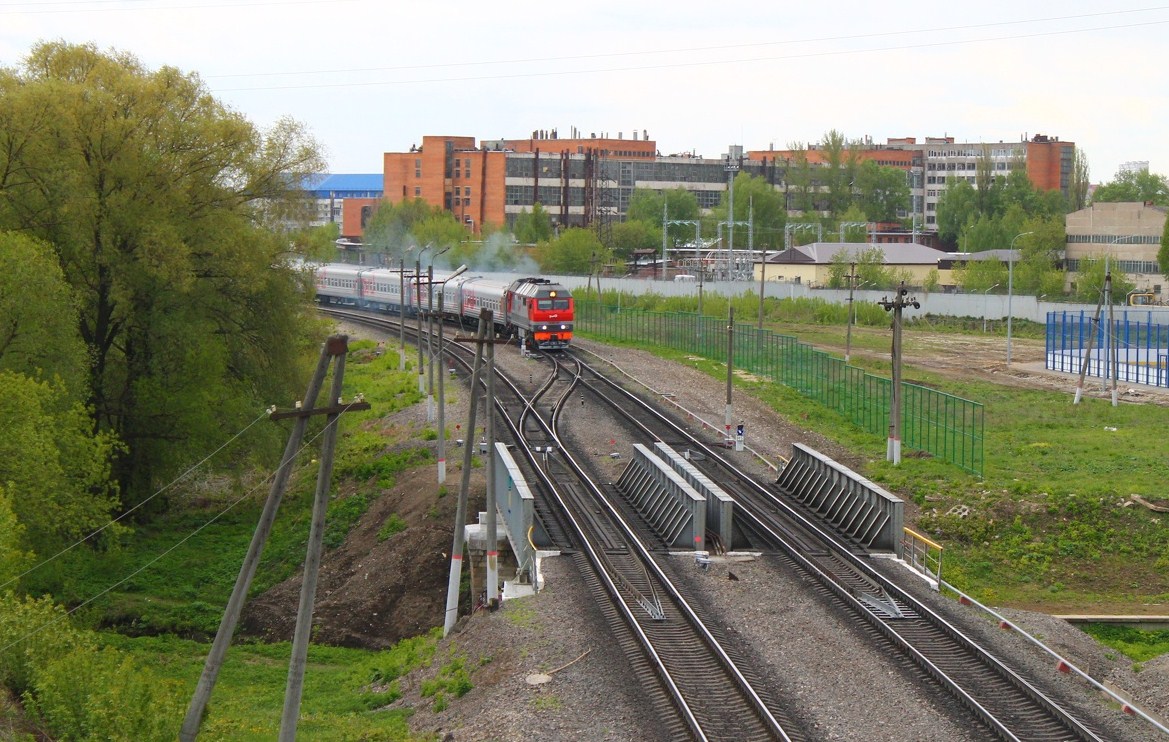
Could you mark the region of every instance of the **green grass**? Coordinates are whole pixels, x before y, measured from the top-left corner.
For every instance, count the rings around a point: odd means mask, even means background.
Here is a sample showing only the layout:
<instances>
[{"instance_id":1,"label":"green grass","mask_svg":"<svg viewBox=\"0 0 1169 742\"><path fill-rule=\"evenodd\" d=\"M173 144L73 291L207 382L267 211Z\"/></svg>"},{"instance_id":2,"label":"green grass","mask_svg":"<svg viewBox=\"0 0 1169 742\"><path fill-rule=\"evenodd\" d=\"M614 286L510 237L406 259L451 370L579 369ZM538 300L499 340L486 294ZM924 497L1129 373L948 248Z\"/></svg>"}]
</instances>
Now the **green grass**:
<instances>
[{"instance_id":1,"label":"green grass","mask_svg":"<svg viewBox=\"0 0 1169 742\"><path fill-rule=\"evenodd\" d=\"M350 740L406 741L420 739L409 735L407 710L382 710L399 696L392 679L432 662L436 634L405 641L388 651L376 652L313 645L309 648L297 737L323 742ZM217 681L199 739L264 742L274 739L279 728L291 649L288 643L233 646L228 652ZM130 638L116 634L102 634L103 640L150 668L164 681L174 681L189 702L209 648L206 644L169 637Z\"/></svg>"},{"instance_id":2,"label":"green grass","mask_svg":"<svg viewBox=\"0 0 1169 742\"><path fill-rule=\"evenodd\" d=\"M1136 662L1144 662L1169 652L1169 630L1158 630L1150 631L1112 624L1092 623L1084 626L1083 630L1100 642L1117 650Z\"/></svg>"},{"instance_id":3,"label":"green grass","mask_svg":"<svg viewBox=\"0 0 1169 742\"><path fill-rule=\"evenodd\" d=\"M132 635L171 633L198 639L213 636L258 522L269 485L262 482L249 493L233 490L206 499L197 505L176 506L146 524L138 526L123 543L101 552L78 548L36 572L27 585L33 594L48 592L70 607L94 599L80 613L87 625L113 627ZM420 399L411 374L397 372L395 354L375 355L372 341L351 343L343 396L347 401L360 392L374 409L341 416L324 542L329 549L339 546L379 493L378 489L392 487L397 474L432 458L425 448L408 448L387 453L391 439L378 428L382 416ZM293 575L302 567L307 546L318 455L311 447L301 459L279 509L249 593L252 597ZM349 491L343 498L335 495L343 482ZM311 441L318 424L305 438Z\"/></svg>"}]
</instances>

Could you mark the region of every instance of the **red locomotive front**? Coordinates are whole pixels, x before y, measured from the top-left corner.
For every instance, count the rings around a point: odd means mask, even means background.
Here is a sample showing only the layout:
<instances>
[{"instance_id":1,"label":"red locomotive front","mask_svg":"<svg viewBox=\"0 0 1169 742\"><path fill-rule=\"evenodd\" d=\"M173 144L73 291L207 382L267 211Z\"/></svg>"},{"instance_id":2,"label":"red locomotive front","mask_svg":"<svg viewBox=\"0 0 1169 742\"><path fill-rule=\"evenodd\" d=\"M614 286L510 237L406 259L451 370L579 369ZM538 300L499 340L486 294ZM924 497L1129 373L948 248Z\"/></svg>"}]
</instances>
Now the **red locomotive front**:
<instances>
[{"instance_id":1,"label":"red locomotive front","mask_svg":"<svg viewBox=\"0 0 1169 742\"><path fill-rule=\"evenodd\" d=\"M573 323L573 302L571 294L565 287L548 279L534 278L523 278L512 283L508 290L508 319L528 347L544 350L558 350L568 348L571 342Z\"/></svg>"}]
</instances>

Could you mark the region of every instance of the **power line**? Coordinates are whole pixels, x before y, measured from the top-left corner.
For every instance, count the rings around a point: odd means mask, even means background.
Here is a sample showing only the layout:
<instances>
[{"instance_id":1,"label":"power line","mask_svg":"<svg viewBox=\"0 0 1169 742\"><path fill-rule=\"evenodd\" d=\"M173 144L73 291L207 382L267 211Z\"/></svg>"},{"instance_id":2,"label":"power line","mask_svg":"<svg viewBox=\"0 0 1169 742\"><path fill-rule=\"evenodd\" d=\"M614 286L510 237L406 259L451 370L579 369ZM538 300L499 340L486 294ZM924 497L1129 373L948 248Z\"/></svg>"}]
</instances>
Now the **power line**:
<instances>
[{"instance_id":1,"label":"power line","mask_svg":"<svg viewBox=\"0 0 1169 742\"><path fill-rule=\"evenodd\" d=\"M879 52L902 51L1051 37L1168 24L1169 19L1091 28L1050 31L962 40L944 41L860 49L839 50L782 55L749 57L725 60L696 61L570 70L504 73L494 74L361 82L336 82L226 88L216 88L217 93L235 92L374 87L459 82L478 82L496 80L570 76L706 67L764 62L822 58ZM310 72L299 74L320 74L324 71Z\"/></svg>"},{"instance_id":2,"label":"power line","mask_svg":"<svg viewBox=\"0 0 1169 742\"><path fill-rule=\"evenodd\" d=\"M36 15L45 14L131 12L166 12L179 10L230 9L276 6L334 4L338 2L355 2L359 0L259 0L252 2L201 4L192 4L150 7L154 0L66 0L59 2L0 2L0 14L9 15ZM125 7L64 7L54 8L45 6L98 6L115 4ZM23 9L26 5L36 9ZM12 10L5 8L18 8Z\"/></svg>"},{"instance_id":3,"label":"power line","mask_svg":"<svg viewBox=\"0 0 1169 742\"><path fill-rule=\"evenodd\" d=\"M52 556L45 559L21 573L0 584L0 590L50 563L111 527L168 490L174 487L240 437L258 422L269 414L265 411L214 451L189 468L170 482L143 500L105 524Z\"/></svg>"},{"instance_id":4,"label":"power line","mask_svg":"<svg viewBox=\"0 0 1169 742\"><path fill-rule=\"evenodd\" d=\"M249 77L270 77L321 74L336 74L405 71L516 64L526 64L701 52L781 46L797 44L859 40L931 33L939 33L1090 18L1106 16L1169 10L1169 5L1157 7L1049 17L930 28L771 41L648 50L638 50L592 54L523 58L504 60L482 60L399 66L246 73L234 73L218 75L207 75L206 79ZM1152 20L1149 24L1159 23Z\"/></svg>"},{"instance_id":5,"label":"power line","mask_svg":"<svg viewBox=\"0 0 1169 742\"><path fill-rule=\"evenodd\" d=\"M212 525L276 476L275 470L243 494L180 540L124 577L50 621L29 631L0 648L0 655L18 644L48 628L55 625L143 572L173 552L207 528ZM343 410L332 422L327 424L296 451L294 458L299 457L303 451L333 425L337 425L344 415ZM343 407L346 411L355 402Z\"/></svg>"}]
</instances>

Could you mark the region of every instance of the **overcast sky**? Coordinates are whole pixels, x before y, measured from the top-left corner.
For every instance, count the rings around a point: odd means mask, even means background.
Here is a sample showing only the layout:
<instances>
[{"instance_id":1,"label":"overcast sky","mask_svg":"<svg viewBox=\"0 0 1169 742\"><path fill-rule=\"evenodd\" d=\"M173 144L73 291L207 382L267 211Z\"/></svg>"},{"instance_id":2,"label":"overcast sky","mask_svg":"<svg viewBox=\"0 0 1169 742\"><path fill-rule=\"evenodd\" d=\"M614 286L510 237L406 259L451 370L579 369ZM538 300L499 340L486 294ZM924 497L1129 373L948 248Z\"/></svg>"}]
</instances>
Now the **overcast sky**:
<instances>
[{"instance_id":1,"label":"overcast sky","mask_svg":"<svg viewBox=\"0 0 1169 742\"><path fill-rule=\"evenodd\" d=\"M892 2L657 2L597 0L588 3L344 0L30 0L0 0L0 66L17 66L37 41L62 39L131 53L151 69L167 64L200 75L215 96L263 128L286 114L307 125L327 153L332 173L381 173L383 152L407 150L425 134L523 138L536 129L625 135L646 130L663 154L686 152L717 158L733 143L755 150L818 141L832 128L851 138L954 136L959 142L1012 142L1041 133L1078 144L1088 158L1093 183L1111 180L1122 161L1147 160L1153 173L1169 174L1169 7L1123 1L1115 5L1074 0L976 3Z\"/></svg>"}]
</instances>

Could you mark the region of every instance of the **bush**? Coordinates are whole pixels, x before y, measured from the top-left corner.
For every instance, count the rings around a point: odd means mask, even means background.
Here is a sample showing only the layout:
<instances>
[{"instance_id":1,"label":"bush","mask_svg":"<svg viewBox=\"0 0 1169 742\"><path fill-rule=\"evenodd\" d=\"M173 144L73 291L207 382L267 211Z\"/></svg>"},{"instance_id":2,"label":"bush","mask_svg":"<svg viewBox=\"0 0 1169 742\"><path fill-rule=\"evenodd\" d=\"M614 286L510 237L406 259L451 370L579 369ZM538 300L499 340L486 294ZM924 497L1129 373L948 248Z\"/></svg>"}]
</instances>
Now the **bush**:
<instances>
[{"instance_id":1,"label":"bush","mask_svg":"<svg viewBox=\"0 0 1169 742\"><path fill-rule=\"evenodd\" d=\"M0 598L0 683L20 696L32 687L34 674L38 668L74 649L92 651L96 645L90 634L76 629L71 625L63 608L54 604L51 599L17 598L11 592Z\"/></svg>"},{"instance_id":2,"label":"bush","mask_svg":"<svg viewBox=\"0 0 1169 742\"><path fill-rule=\"evenodd\" d=\"M48 662L34 671L33 689L25 694L26 708L61 739L126 740L174 740L184 713L176 688L163 684L129 658L110 647L96 652L88 648L75 650Z\"/></svg>"},{"instance_id":3,"label":"bush","mask_svg":"<svg viewBox=\"0 0 1169 742\"><path fill-rule=\"evenodd\" d=\"M388 517L379 530L377 536L379 541L384 541L407 529L407 522L395 512Z\"/></svg>"}]
</instances>

